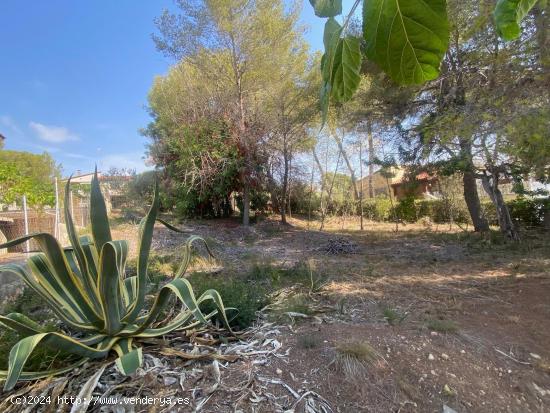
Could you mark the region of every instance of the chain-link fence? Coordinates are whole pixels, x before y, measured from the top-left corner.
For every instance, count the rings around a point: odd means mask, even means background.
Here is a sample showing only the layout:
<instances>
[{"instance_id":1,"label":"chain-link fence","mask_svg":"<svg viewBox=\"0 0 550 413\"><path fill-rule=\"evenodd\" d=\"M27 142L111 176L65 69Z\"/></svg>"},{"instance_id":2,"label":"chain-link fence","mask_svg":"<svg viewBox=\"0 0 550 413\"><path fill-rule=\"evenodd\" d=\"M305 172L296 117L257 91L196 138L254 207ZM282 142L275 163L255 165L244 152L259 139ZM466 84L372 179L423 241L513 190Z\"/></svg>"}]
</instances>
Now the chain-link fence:
<instances>
[{"instance_id":1,"label":"chain-link fence","mask_svg":"<svg viewBox=\"0 0 550 413\"><path fill-rule=\"evenodd\" d=\"M30 234L38 232L45 232L53 234L63 245L67 245L67 238L64 213L64 206L61 197L58 201L56 207L34 208L26 206L26 199L23 195L21 201L11 206L10 210L0 212L0 243ZM73 218L73 221L77 229L87 227L89 220L89 193L77 191L72 191L70 197L70 204L69 209ZM35 241L31 240L27 242L7 249L0 249L0 254L29 252L38 250L38 246Z\"/></svg>"}]
</instances>

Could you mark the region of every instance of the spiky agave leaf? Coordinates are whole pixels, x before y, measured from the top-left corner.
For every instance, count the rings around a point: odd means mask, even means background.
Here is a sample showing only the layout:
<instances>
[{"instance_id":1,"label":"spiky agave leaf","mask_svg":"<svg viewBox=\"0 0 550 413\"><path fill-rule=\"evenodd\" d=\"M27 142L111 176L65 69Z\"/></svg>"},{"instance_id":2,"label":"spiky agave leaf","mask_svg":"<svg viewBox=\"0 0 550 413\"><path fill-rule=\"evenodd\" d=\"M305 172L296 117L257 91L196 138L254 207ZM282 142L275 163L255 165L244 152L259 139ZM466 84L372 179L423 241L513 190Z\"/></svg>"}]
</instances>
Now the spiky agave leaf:
<instances>
[{"instance_id":1,"label":"spiky agave leaf","mask_svg":"<svg viewBox=\"0 0 550 413\"><path fill-rule=\"evenodd\" d=\"M81 365L87 360L104 357L113 349L118 355L116 365L123 374L130 374L142 365L142 349L134 345L134 338L154 337L166 334L174 330L190 329L207 323L215 314L220 314L223 323L231 332L221 297L215 290L206 291L197 299L189 282L182 278L189 264L192 244L197 241L204 242L210 255L212 255L204 239L194 236L190 237L185 244L182 262L174 280L161 288L149 312L143 313L144 298L147 285L147 267L153 232L159 205L158 187L156 183L154 199L148 214L142 220L139 229L138 276L124 278L129 243L125 241L112 241L105 205L96 171L92 182L91 211L92 238L85 236L78 238L68 206L70 191L66 190L65 216L71 248L62 248L52 235L43 233L32 234L0 245L4 248L33 239L39 243L42 252L33 256L28 260L29 268L19 264L10 264L2 267L3 271L10 272L18 276L45 301L55 314L68 326L88 334L85 338L75 339L60 333L45 331L40 325L21 314L14 313L0 317L0 325L17 332L22 338L11 350L8 371L0 371L0 379L6 379L4 390L11 390L19 380L31 380L66 372ZM82 356L82 360L65 368L38 372L26 372L22 369L38 344ZM184 309L175 317L162 326L152 327L173 296L184 305ZM207 300L212 301L216 309L205 316L200 309L200 304ZM178 230L167 223L163 222L167 227Z\"/></svg>"}]
</instances>

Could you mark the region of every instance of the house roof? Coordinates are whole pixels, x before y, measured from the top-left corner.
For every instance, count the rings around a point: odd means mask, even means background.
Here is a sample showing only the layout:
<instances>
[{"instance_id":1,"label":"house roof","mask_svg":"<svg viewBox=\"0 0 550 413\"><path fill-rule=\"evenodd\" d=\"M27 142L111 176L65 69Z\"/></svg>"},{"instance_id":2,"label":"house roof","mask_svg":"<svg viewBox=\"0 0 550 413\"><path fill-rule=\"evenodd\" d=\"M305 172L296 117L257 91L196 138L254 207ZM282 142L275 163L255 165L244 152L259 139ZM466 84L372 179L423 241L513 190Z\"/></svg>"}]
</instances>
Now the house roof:
<instances>
[{"instance_id":1,"label":"house roof","mask_svg":"<svg viewBox=\"0 0 550 413\"><path fill-rule=\"evenodd\" d=\"M411 182L411 181L418 182L423 182L432 181L436 179L437 179L437 175L428 173L429 172L424 171L419 173L414 177L414 180L412 180L405 174L404 173L401 177L391 184L391 186L398 186L404 183Z\"/></svg>"}]
</instances>

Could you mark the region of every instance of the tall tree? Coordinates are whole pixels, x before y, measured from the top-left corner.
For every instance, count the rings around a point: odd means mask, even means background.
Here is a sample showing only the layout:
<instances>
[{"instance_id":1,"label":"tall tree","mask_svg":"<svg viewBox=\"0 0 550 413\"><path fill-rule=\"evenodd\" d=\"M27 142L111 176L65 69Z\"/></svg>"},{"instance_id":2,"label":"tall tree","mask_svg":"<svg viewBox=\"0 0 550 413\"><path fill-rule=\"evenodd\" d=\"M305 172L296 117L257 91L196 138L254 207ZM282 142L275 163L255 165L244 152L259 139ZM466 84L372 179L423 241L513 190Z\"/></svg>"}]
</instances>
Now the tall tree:
<instances>
[{"instance_id":1,"label":"tall tree","mask_svg":"<svg viewBox=\"0 0 550 413\"><path fill-rule=\"evenodd\" d=\"M267 134L262 113L264 99L272 79L272 71L279 61L287 60L294 52L295 43L283 40L298 29L299 8L295 6L288 10L283 0L178 0L179 15L165 11L156 21L160 34L153 37L159 50L177 60L184 60L202 72L209 80L209 86L216 87L227 109L225 120L243 160L239 172L239 180L243 198L243 224L248 226L251 190L258 182L258 174L263 168L259 164L261 145ZM219 100L214 100L210 104L218 104Z\"/></svg>"},{"instance_id":2,"label":"tall tree","mask_svg":"<svg viewBox=\"0 0 550 413\"><path fill-rule=\"evenodd\" d=\"M498 38L499 27L494 25L490 13L490 4L471 1L449 1L449 13L451 24L451 45L443 62L441 78L420 90L411 108L409 120L409 145L405 146L404 156L410 161L416 159L435 166L443 173L460 172L463 178L464 196L475 230L488 230L488 222L482 215L478 193L477 180L481 181L486 192L495 205L501 231L514 240L518 237L499 187L502 178L519 179L532 170L528 164L519 165L510 154L510 147L514 147L517 136L509 127L519 119L533 113L539 113L538 122L549 123L541 110L549 105L548 90L544 87L545 71L535 53L536 30L525 30L517 41L504 43ZM524 25L532 27L533 21L529 18L524 21Z\"/></svg>"}]
</instances>

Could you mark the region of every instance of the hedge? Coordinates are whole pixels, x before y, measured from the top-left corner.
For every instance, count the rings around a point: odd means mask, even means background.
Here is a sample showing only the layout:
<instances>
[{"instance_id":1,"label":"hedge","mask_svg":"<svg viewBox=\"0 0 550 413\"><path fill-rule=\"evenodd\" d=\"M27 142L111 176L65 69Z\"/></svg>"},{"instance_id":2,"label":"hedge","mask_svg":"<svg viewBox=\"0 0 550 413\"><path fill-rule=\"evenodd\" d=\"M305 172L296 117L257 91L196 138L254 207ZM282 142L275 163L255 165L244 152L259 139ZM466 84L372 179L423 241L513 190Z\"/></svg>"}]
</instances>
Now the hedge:
<instances>
[{"instance_id":1,"label":"hedge","mask_svg":"<svg viewBox=\"0 0 550 413\"><path fill-rule=\"evenodd\" d=\"M462 224L471 222L468 210L464 201L452 202L446 199L436 200L417 200L410 198L403 199L395 203L393 210L390 200L386 198L379 198L372 200L366 200L363 205L364 215L373 221L393 221L395 212L400 221L415 222L424 217L429 217L433 223L447 223L451 221ZM512 220L521 226L528 227L534 227L543 225L545 211L550 211L550 198L539 198L535 199L520 197L506 202L509 209ZM482 212L491 225L498 225L495 207L490 201L482 202Z\"/></svg>"}]
</instances>

